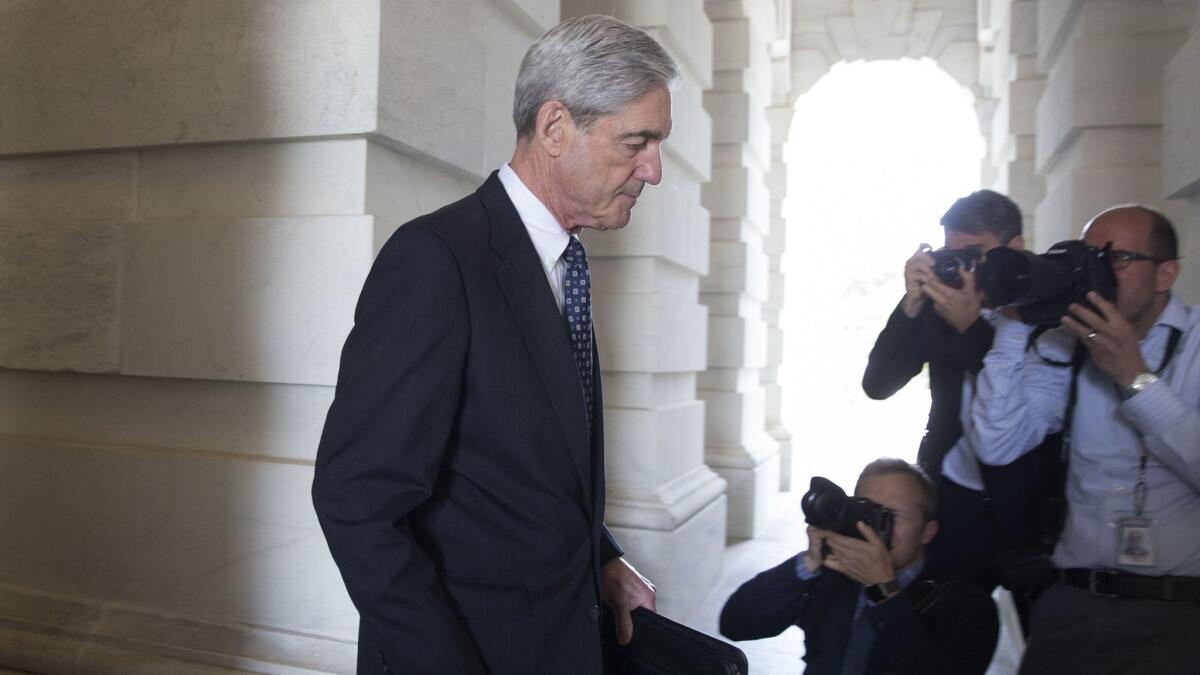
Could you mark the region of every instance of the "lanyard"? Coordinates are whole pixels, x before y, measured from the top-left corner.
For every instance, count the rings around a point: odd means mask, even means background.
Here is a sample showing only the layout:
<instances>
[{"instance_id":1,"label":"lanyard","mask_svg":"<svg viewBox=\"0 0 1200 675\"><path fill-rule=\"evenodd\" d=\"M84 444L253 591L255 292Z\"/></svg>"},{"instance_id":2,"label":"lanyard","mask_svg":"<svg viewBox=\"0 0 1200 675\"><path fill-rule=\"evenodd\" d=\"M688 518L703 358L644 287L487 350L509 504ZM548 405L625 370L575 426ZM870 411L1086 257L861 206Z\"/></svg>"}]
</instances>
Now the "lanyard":
<instances>
[{"instance_id":1,"label":"lanyard","mask_svg":"<svg viewBox=\"0 0 1200 675\"><path fill-rule=\"evenodd\" d=\"M1032 334L1026 348L1031 348L1044 363L1061 367L1071 367L1072 373L1069 394L1063 420L1061 452L1061 460L1065 469L1069 462L1074 410L1078 392L1078 375L1087 356L1087 350L1083 342L1078 342L1070 362L1060 362L1044 357L1038 352L1036 341L1043 331L1039 330ZM1139 462L1138 477L1133 493L1135 514L1140 517L1144 510L1148 486L1145 478L1148 456L1143 442L1139 447ZM1161 376L1175 355L1182 336L1182 331L1176 327L1168 327L1171 331L1161 364L1154 372Z\"/></svg>"},{"instance_id":2,"label":"lanyard","mask_svg":"<svg viewBox=\"0 0 1200 675\"><path fill-rule=\"evenodd\" d=\"M1138 476L1133 493L1135 517L1141 517L1143 513L1148 489L1146 478L1146 470L1148 459L1148 454L1144 442L1139 444L1139 461ZM1161 364L1154 374L1161 376L1175 354L1183 332L1175 327L1170 327L1171 332Z\"/></svg>"}]
</instances>

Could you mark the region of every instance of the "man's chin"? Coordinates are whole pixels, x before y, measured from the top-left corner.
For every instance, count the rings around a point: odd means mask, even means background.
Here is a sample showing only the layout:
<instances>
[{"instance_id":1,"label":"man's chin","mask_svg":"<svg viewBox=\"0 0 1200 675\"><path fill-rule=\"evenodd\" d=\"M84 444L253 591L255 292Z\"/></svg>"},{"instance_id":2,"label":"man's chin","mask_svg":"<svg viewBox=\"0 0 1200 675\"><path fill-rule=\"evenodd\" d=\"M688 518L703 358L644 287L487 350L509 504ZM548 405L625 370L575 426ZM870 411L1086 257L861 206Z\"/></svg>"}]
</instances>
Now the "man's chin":
<instances>
[{"instance_id":1,"label":"man's chin","mask_svg":"<svg viewBox=\"0 0 1200 675\"><path fill-rule=\"evenodd\" d=\"M622 209L616 214L595 219L591 224L584 225L585 228L604 231L611 230L618 230L627 226L631 219L631 208L627 209Z\"/></svg>"}]
</instances>

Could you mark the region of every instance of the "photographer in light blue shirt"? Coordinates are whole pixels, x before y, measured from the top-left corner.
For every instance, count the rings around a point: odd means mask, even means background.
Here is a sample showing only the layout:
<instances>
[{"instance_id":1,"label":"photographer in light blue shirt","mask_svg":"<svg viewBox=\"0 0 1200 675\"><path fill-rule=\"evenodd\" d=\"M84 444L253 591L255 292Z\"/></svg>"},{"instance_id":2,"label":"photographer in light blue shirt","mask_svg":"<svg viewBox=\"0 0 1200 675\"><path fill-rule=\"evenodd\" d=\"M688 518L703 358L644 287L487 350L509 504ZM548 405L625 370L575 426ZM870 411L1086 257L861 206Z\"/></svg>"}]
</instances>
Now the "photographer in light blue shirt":
<instances>
[{"instance_id":1,"label":"photographer in light blue shirt","mask_svg":"<svg viewBox=\"0 0 1200 675\"><path fill-rule=\"evenodd\" d=\"M993 347L985 358L972 411L974 442L982 462L1005 466L1036 446L1048 434L1062 430L1072 381L1076 377L1076 399L1068 426L1067 519L1053 556L1059 579L1036 603L1022 673L1195 673L1200 666L1200 464L1200 306L1185 305L1170 292L1179 272L1175 229L1163 215L1144 206L1128 205L1103 211L1085 226L1083 241L1099 249L1112 242L1111 261L1118 288L1115 305L1094 292L1087 296L1095 311L1073 303L1059 328L1040 337L1034 350L1025 348L1033 328L1010 318L998 321ZM1083 361L1077 372L1060 364L1072 359L1081 344Z\"/></svg>"}]
</instances>

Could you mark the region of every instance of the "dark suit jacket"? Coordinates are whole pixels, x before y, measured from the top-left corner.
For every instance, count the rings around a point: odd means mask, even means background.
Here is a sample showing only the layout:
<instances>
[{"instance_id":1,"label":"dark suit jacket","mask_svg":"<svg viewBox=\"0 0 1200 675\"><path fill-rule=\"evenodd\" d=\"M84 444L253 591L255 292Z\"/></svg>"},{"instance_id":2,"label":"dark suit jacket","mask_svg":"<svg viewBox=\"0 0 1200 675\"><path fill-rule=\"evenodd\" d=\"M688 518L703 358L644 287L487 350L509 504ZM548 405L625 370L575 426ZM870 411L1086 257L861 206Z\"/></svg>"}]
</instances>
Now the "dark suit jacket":
<instances>
[{"instance_id":1,"label":"dark suit jacket","mask_svg":"<svg viewBox=\"0 0 1200 675\"><path fill-rule=\"evenodd\" d=\"M565 327L532 242L495 173L473 195L400 227L380 252L365 283L343 352L335 399L329 411L317 457L313 496L318 517L351 597L360 613L359 673L600 673L601 665L598 608L599 568L621 552L602 523L604 499L602 401L597 383L594 430L589 438L582 390Z\"/></svg>"},{"instance_id":2,"label":"dark suit jacket","mask_svg":"<svg viewBox=\"0 0 1200 675\"><path fill-rule=\"evenodd\" d=\"M918 455L918 462L935 481L941 476L942 462L949 451L961 438L963 431L960 418L964 372L978 373L983 368L983 359L992 344L994 330L986 320L979 318L961 335L934 312L931 304L927 303L916 318L910 318L904 313L901 305L897 305L871 351L863 380L863 389L871 399L881 400L888 398L904 386L929 363L931 406L924 437Z\"/></svg>"},{"instance_id":3,"label":"dark suit jacket","mask_svg":"<svg viewBox=\"0 0 1200 675\"><path fill-rule=\"evenodd\" d=\"M899 595L875 606L867 605L862 612L877 632L865 670L868 675L891 673L902 675L969 675L985 673L995 648L999 623L994 602L985 591L967 583L953 582L938 591L931 591L933 583L922 574ZM744 583L727 601L720 618L720 632L735 641L773 637L794 624L805 633L807 675L840 675L861 585L838 573L826 569L813 579L800 581L795 572L796 556ZM929 607L922 612L913 610L924 603Z\"/></svg>"}]
</instances>

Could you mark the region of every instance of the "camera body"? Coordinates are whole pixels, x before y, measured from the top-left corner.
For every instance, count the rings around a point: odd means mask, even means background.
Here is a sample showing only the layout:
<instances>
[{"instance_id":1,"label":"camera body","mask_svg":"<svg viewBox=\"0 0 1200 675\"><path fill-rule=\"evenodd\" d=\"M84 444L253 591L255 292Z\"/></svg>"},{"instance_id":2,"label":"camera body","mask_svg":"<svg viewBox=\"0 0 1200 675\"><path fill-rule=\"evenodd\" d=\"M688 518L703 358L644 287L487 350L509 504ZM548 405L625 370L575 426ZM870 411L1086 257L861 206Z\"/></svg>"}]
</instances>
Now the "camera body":
<instances>
[{"instance_id":1,"label":"camera body","mask_svg":"<svg viewBox=\"0 0 1200 675\"><path fill-rule=\"evenodd\" d=\"M860 539L864 538L857 528L857 522L862 521L869 525L880 537L890 550L895 516L891 510L869 499L849 496L838 485L823 477L811 478L809 491L801 498L801 506L807 522L812 526Z\"/></svg>"},{"instance_id":2,"label":"camera body","mask_svg":"<svg viewBox=\"0 0 1200 675\"><path fill-rule=\"evenodd\" d=\"M978 263L982 260L983 254L981 247L973 246L967 248L957 249L949 249L945 248L936 250L927 247L922 250L934 259L933 270L938 279L947 285L956 288L962 288L964 283L960 273L960 268L969 273L973 273Z\"/></svg>"},{"instance_id":3,"label":"camera body","mask_svg":"<svg viewBox=\"0 0 1200 675\"><path fill-rule=\"evenodd\" d=\"M1095 291L1110 301L1116 301L1117 284L1110 262L1111 242L1099 249L1079 240L1067 240L1056 244L1041 255L1002 247L991 249L977 271L978 282L989 305L997 307L1014 306L1022 321L1030 325L1053 327L1059 325L1062 316L1066 314L1068 305L1078 303L1097 311L1086 299L1088 291Z\"/></svg>"}]
</instances>

